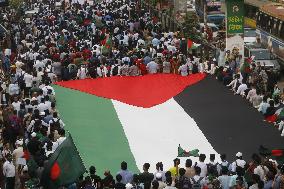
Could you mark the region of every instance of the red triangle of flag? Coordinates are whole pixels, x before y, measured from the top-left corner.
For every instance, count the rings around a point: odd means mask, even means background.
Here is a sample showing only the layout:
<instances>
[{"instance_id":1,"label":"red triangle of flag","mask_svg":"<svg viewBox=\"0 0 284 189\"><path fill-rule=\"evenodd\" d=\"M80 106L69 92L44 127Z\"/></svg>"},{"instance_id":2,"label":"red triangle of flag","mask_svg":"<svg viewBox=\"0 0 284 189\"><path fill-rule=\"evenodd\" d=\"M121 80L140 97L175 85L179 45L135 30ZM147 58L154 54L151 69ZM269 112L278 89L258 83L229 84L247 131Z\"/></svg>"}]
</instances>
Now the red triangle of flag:
<instances>
[{"instance_id":1,"label":"red triangle of flag","mask_svg":"<svg viewBox=\"0 0 284 189\"><path fill-rule=\"evenodd\" d=\"M187 44L189 50L193 45L193 41L189 39L188 38Z\"/></svg>"},{"instance_id":2,"label":"red triangle of flag","mask_svg":"<svg viewBox=\"0 0 284 189\"><path fill-rule=\"evenodd\" d=\"M106 98L111 99L117 100L121 102L140 107L149 108L163 103L182 92L185 88L198 82L204 79L207 74L199 73L197 74L193 74L189 76L184 77L180 75L174 74L151 74L143 76L131 77L132 76L116 77L112 77L92 79L78 80L73 80L62 82L55 83L60 86L77 90L87 93Z\"/></svg>"}]
</instances>

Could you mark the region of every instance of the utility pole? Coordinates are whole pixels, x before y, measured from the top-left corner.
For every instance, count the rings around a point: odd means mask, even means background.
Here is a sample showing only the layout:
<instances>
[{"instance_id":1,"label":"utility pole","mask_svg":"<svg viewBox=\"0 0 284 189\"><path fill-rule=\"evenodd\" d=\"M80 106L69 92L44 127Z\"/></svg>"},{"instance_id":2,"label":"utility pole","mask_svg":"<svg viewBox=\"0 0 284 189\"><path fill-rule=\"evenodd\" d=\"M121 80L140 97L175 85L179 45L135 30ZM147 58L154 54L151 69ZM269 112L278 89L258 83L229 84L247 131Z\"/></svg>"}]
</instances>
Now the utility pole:
<instances>
[{"instance_id":1,"label":"utility pole","mask_svg":"<svg viewBox=\"0 0 284 189\"><path fill-rule=\"evenodd\" d=\"M203 9L204 9L203 12L204 14L203 13L204 19L204 24L206 28L207 26L207 4L206 0L204 0L204 4Z\"/></svg>"}]
</instances>

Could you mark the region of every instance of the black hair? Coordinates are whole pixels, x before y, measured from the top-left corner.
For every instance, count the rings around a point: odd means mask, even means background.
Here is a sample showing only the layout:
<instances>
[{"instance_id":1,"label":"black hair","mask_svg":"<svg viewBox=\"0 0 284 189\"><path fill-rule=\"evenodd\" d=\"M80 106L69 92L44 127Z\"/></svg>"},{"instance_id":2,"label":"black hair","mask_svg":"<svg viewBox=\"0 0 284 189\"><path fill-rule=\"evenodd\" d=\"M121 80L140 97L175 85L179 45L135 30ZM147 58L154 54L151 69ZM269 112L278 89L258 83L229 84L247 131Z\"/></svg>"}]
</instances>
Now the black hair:
<instances>
[{"instance_id":1,"label":"black hair","mask_svg":"<svg viewBox=\"0 0 284 189\"><path fill-rule=\"evenodd\" d=\"M210 160L213 161L215 160L215 154L210 154Z\"/></svg>"},{"instance_id":2,"label":"black hair","mask_svg":"<svg viewBox=\"0 0 284 189\"><path fill-rule=\"evenodd\" d=\"M172 184L172 177L167 177L166 180L166 184L169 186L173 185Z\"/></svg>"},{"instance_id":3,"label":"black hair","mask_svg":"<svg viewBox=\"0 0 284 189\"><path fill-rule=\"evenodd\" d=\"M263 101L266 102L267 102L268 96L266 94L263 98Z\"/></svg>"},{"instance_id":4,"label":"black hair","mask_svg":"<svg viewBox=\"0 0 284 189\"><path fill-rule=\"evenodd\" d=\"M180 163L180 159L178 158L176 158L172 161L174 161L174 165L179 165Z\"/></svg>"},{"instance_id":5,"label":"black hair","mask_svg":"<svg viewBox=\"0 0 284 189\"><path fill-rule=\"evenodd\" d=\"M184 176L186 172L187 171L183 168L180 168L179 171L180 176Z\"/></svg>"},{"instance_id":6,"label":"black hair","mask_svg":"<svg viewBox=\"0 0 284 189\"><path fill-rule=\"evenodd\" d=\"M127 164L124 160L121 164L121 169L123 170L127 170Z\"/></svg>"},{"instance_id":7,"label":"black hair","mask_svg":"<svg viewBox=\"0 0 284 189\"><path fill-rule=\"evenodd\" d=\"M226 160L226 154L221 154L220 157L222 161Z\"/></svg>"},{"instance_id":8,"label":"black hair","mask_svg":"<svg viewBox=\"0 0 284 189\"><path fill-rule=\"evenodd\" d=\"M191 159L187 159L185 165L187 167L191 167L192 165L192 160Z\"/></svg>"},{"instance_id":9,"label":"black hair","mask_svg":"<svg viewBox=\"0 0 284 189\"><path fill-rule=\"evenodd\" d=\"M54 112L53 115L54 118L57 118L58 116L57 112Z\"/></svg>"},{"instance_id":10,"label":"black hair","mask_svg":"<svg viewBox=\"0 0 284 189\"><path fill-rule=\"evenodd\" d=\"M204 154L200 154L199 159L201 162L204 162L206 158L206 155Z\"/></svg>"},{"instance_id":11,"label":"black hair","mask_svg":"<svg viewBox=\"0 0 284 189\"><path fill-rule=\"evenodd\" d=\"M158 162L156 165L156 169L162 171L163 171L163 166L162 162Z\"/></svg>"},{"instance_id":12,"label":"black hair","mask_svg":"<svg viewBox=\"0 0 284 189\"><path fill-rule=\"evenodd\" d=\"M225 166L223 166L221 170L222 175L227 175L228 173L228 168Z\"/></svg>"},{"instance_id":13,"label":"black hair","mask_svg":"<svg viewBox=\"0 0 284 189\"><path fill-rule=\"evenodd\" d=\"M86 176L88 177L85 177L85 184L87 185L91 185L92 183L91 177L90 176Z\"/></svg>"},{"instance_id":14,"label":"black hair","mask_svg":"<svg viewBox=\"0 0 284 189\"><path fill-rule=\"evenodd\" d=\"M90 166L89 171L91 175L94 175L96 173L96 169L95 166Z\"/></svg>"},{"instance_id":15,"label":"black hair","mask_svg":"<svg viewBox=\"0 0 284 189\"><path fill-rule=\"evenodd\" d=\"M259 155L254 153L252 156L253 161L258 165L262 164L261 163L261 159Z\"/></svg>"},{"instance_id":16,"label":"black hair","mask_svg":"<svg viewBox=\"0 0 284 189\"><path fill-rule=\"evenodd\" d=\"M133 182L137 183L141 182L139 180L139 175L138 174L134 174L133 177Z\"/></svg>"},{"instance_id":17,"label":"black hair","mask_svg":"<svg viewBox=\"0 0 284 189\"><path fill-rule=\"evenodd\" d=\"M146 163L142 166L147 170L150 168L150 164L148 163Z\"/></svg>"},{"instance_id":18,"label":"black hair","mask_svg":"<svg viewBox=\"0 0 284 189\"><path fill-rule=\"evenodd\" d=\"M59 135L61 136L65 136L65 130L63 129L59 129L58 132Z\"/></svg>"},{"instance_id":19,"label":"black hair","mask_svg":"<svg viewBox=\"0 0 284 189\"><path fill-rule=\"evenodd\" d=\"M274 100L270 100L269 103L270 107L274 107Z\"/></svg>"},{"instance_id":20,"label":"black hair","mask_svg":"<svg viewBox=\"0 0 284 189\"><path fill-rule=\"evenodd\" d=\"M121 182L122 178L123 177L119 174L116 175L116 180L117 182Z\"/></svg>"},{"instance_id":21,"label":"black hair","mask_svg":"<svg viewBox=\"0 0 284 189\"><path fill-rule=\"evenodd\" d=\"M169 171L168 170L165 174L165 176L166 178L171 177L171 172Z\"/></svg>"},{"instance_id":22,"label":"black hair","mask_svg":"<svg viewBox=\"0 0 284 189\"><path fill-rule=\"evenodd\" d=\"M195 170L196 175L200 175L201 172L201 168L197 166L196 165Z\"/></svg>"},{"instance_id":23,"label":"black hair","mask_svg":"<svg viewBox=\"0 0 284 189\"><path fill-rule=\"evenodd\" d=\"M152 189L158 189L159 187L159 182L156 180L155 179L152 183Z\"/></svg>"}]
</instances>

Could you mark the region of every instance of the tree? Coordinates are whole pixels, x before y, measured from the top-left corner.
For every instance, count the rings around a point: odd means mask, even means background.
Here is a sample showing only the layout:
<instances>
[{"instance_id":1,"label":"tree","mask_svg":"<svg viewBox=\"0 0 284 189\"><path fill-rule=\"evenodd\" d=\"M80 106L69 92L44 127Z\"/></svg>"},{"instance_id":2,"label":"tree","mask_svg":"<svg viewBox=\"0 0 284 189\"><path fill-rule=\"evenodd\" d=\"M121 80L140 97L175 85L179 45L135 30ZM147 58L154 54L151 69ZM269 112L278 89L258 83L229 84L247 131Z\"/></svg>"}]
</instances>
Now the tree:
<instances>
[{"instance_id":1,"label":"tree","mask_svg":"<svg viewBox=\"0 0 284 189\"><path fill-rule=\"evenodd\" d=\"M11 7L12 8L16 10L18 10L21 6L24 1L25 0L10 0L9 4Z\"/></svg>"},{"instance_id":2,"label":"tree","mask_svg":"<svg viewBox=\"0 0 284 189\"><path fill-rule=\"evenodd\" d=\"M201 40L201 36L199 31L198 33L196 28L199 23L199 19L196 13L191 11L190 11L186 13L185 20L183 25L184 25L183 31L185 39L186 38L190 38L192 40Z\"/></svg>"}]
</instances>

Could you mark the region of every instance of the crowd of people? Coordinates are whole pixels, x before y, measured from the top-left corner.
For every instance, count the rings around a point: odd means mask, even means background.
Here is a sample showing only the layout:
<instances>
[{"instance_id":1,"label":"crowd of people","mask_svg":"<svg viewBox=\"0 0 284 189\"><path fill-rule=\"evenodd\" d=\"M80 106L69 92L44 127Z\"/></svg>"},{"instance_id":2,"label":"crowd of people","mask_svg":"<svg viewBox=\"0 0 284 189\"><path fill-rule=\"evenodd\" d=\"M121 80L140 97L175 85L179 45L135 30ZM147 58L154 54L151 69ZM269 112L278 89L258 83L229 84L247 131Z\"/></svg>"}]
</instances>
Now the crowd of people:
<instances>
[{"instance_id":1,"label":"crowd of people","mask_svg":"<svg viewBox=\"0 0 284 189\"><path fill-rule=\"evenodd\" d=\"M258 154L253 154L252 157L251 162L248 163L242 159L242 153L238 152L236 155L236 160L230 164L226 159L226 154L221 154L221 162L216 162L214 153L210 155L208 163L205 163L206 158L206 154L200 154L199 161L194 164L191 159L187 159L184 166L180 166L180 159L177 158L173 160L173 167L169 168L168 171L164 171L163 164L161 161L156 164L156 173L150 173L149 171L150 164L146 162L143 166L143 172L139 174L135 174L127 169L127 162L121 162L121 169L114 178L109 171L105 171L103 179L96 175L96 168L92 165L89 170L89 175L83 181L82 177L78 182L73 184L72 187L91 189L100 188L134 189L174 189L178 188L185 189L212 189L228 189L232 188L241 189L247 188L252 189L269 189L273 188L278 189L283 188L284 166L277 166L277 164L274 160L262 159Z\"/></svg>"},{"instance_id":2,"label":"crowd of people","mask_svg":"<svg viewBox=\"0 0 284 189\"><path fill-rule=\"evenodd\" d=\"M280 89L277 84L279 80L279 72L270 67L267 67L260 62L256 62L251 58L246 59L244 64L240 65L237 56L230 56L230 53L227 53L224 60L225 65L216 68L216 73L217 79L225 85L237 95L240 95L249 101L250 104L255 108L264 116L264 120L274 123L275 127L279 129L281 136L284 136L284 132L283 125L284 125L282 113L284 107L283 102L284 98L283 93Z\"/></svg>"},{"instance_id":3,"label":"crowd of people","mask_svg":"<svg viewBox=\"0 0 284 189\"><path fill-rule=\"evenodd\" d=\"M275 91L273 78L265 71L257 66L252 68L259 71L244 72L238 75L230 71L230 64L223 67L217 67L217 61L213 59L205 61L188 53L187 42L180 32L162 31L158 20L152 18L147 10L140 7L138 1L122 0L106 0L99 3L87 3L81 4L69 2L62 3L61 7L55 6L55 1L41 1L27 7L38 7L38 12L31 15L22 15L23 19L14 20L15 12L8 8L3 9L1 16L2 23L10 31L4 42L0 57L2 63L0 92L1 100L0 116L1 132L1 157L3 161L0 183L2 188L10 189L31 187L40 178L44 164L56 149L65 139L65 125L56 108L55 92L51 84L56 81L77 79L119 76L135 76L159 73L172 73L184 76L200 72L216 73L218 78L230 87L238 94L244 95L246 90L244 86L249 84L256 92L249 92L248 99L266 115L274 111L264 103L266 98L257 98L258 95L270 92L274 99L274 107L280 102ZM148 172L150 165L146 162L143 167L144 172L140 174L133 174L127 170L127 162L122 162L121 169L114 180L109 171L104 172L105 178L101 179L97 174L94 165L89 169L89 176L80 179L68 188L144 188L190 188L194 189L205 188L265 188L284 188L284 168L271 161L265 161L255 154L251 163L247 164L241 157L241 153L237 153L237 160L230 165L226 160L225 154L221 156L222 162L216 164L214 155L210 156L210 164L204 163L205 155L200 155L200 162L195 165L188 159L184 168L180 167L178 158L174 160L174 167L164 173L162 162L157 163L157 173L152 174ZM33 172L28 168L24 152L26 148L35 161L38 167L37 171ZM258 93L259 82L265 84L262 93ZM249 173L251 180L244 178L245 173ZM256 81L261 72L262 82ZM237 81L244 81L240 86Z\"/></svg>"}]
</instances>

